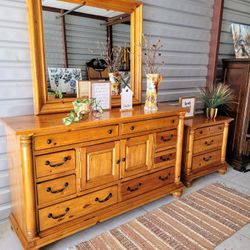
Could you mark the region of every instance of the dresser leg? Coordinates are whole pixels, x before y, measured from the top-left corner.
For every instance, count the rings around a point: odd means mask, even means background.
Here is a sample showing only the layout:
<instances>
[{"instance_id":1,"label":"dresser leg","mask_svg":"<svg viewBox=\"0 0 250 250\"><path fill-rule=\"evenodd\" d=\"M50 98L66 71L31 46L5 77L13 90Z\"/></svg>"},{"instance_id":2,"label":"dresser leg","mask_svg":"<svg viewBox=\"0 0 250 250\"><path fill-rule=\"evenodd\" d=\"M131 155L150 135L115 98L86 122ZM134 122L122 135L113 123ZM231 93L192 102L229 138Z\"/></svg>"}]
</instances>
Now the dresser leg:
<instances>
[{"instance_id":1,"label":"dresser leg","mask_svg":"<svg viewBox=\"0 0 250 250\"><path fill-rule=\"evenodd\" d=\"M192 186L192 181L186 181L185 184L185 186L189 188L190 187Z\"/></svg>"},{"instance_id":2,"label":"dresser leg","mask_svg":"<svg viewBox=\"0 0 250 250\"><path fill-rule=\"evenodd\" d=\"M228 169L219 169L218 172L221 176L222 175L226 174L227 170Z\"/></svg>"},{"instance_id":3,"label":"dresser leg","mask_svg":"<svg viewBox=\"0 0 250 250\"><path fill-rule=\"evenodd\" d=\"M182 196L183 190L183 189L179 190L178 190L172 193L172 195L176 198L180 198Z\"/></svg>"}]
</instances>

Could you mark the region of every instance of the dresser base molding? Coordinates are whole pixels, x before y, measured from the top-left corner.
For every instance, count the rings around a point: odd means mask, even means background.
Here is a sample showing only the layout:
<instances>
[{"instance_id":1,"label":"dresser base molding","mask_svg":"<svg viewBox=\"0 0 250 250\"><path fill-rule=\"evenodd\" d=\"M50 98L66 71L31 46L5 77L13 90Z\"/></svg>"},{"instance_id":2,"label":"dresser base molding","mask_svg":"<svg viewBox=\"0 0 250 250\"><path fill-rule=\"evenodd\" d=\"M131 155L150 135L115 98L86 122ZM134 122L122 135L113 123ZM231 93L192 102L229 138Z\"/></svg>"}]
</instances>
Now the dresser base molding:
<instances>
[{"instance_id":1,"label":"dresser base molding","mask_svg":"<svg viewBox=\"0 0 250 250\"><path fill-rule=\"evenodd\" d=\"M205 176L212 173L217 172L220 174L224 174L226 173L228 168L228 164L226 163L222 164L216 165L213 166L204 168L204 170L199 170L199 171L195 173L191 173L191 175L185 175L184 179L186 179L183 182L186 187L190 187L192 186L192 182L196 179L200 177Z\"/></svg>"},{"instance_id":2,"label":"dresser base molding","mask_svg":"<svg viewBox=\"0 0 250 250\"><path fill-rule=\"evenodd\" d=\"M179 184L173 184L156 189L152 191L126 201L115 204L103 210L98 211L78 218L72 221L66 222L67 226L65 228L65 223L50 229L44 231L39 233L39 235L31 240L26 239L13 214L10 215L11 228L17 235L22 244L22 245L25 250L38 249L44 246L61 239L71 235L75 233L90 227L104 221L141 206L153 201L161 198L167 195L172 195L176 197L180 197L185 186L181 183Z\"/></svg>"}]
</instances>

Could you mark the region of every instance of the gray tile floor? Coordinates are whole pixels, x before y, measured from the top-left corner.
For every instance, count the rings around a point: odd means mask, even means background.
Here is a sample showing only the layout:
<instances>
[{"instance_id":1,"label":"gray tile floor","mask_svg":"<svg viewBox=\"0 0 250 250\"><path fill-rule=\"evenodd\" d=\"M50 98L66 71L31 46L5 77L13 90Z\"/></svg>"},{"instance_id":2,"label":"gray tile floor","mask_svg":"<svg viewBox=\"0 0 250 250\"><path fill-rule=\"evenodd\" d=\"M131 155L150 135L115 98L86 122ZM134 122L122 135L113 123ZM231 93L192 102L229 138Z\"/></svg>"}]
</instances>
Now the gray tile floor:
<instances>
[{"instance_id":1,"label":"gray tile floor","mask_svg":"<svg viewBox=\"0 0 250 250\"><path fill-rule=\"evenodd\" d=\"M171 196L168 196L156 201L112 219L75 234L71 236L52 244L44 248L44 250L66 250L80 242L86 240L88 240L104 232L127 222L151 210L159 207L164 204L171 202L174 198ZM212 183L219 182L223 183L230 187L236 188L238 190L242 192L250 195L250 172L244 174L233 170L231 167L226 174L222 176L216 173L207 176L194 181L192 188L185 189L184 195L187 195ZM230 238L218 246L215 250L250 250L250 224L248 224ZM0 250L17 250L22 249L20 244L15 234L10 230L10 226L8 220L0 224Z\"/></svg>"}]
</instances>

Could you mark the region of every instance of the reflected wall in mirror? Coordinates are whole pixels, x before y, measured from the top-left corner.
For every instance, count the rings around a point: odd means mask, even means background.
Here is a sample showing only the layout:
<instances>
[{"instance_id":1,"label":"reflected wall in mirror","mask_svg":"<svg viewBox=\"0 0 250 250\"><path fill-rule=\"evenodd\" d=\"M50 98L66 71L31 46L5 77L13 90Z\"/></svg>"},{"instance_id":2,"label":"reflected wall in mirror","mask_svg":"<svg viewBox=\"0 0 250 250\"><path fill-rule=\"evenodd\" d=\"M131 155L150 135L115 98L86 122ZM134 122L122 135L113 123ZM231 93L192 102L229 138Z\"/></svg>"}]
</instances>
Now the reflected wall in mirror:
<instances>
[{"instance_id":1,"label":"reflected wall in mirror","mask_svg":"<svg viewBox=\"0 0 250 250\"><path fill-rule=\"evenodd\" d=\"M133 0L129 0L127 4L132 6L127 13L124 8L124 0L118 1L109 0L101 5L107 4L107 8L97 8L99 4L95 7L95 1L91 0L82 1L74 0L61 1L57 0L42 0L38 1L32 0L28 0L30 17L31 35L31 44L37 36L42 44L33 44L32 53L34 53L34 46L37 54L33 55L33 76L35 75L36 83L45 86L35 86L35 96L38 95L36 113L50 113L51 107L55 113L70 110L71 102L76 97L76 85L78 80L110 80L112 83L112 74L115 66L115 82L112 88L112 102L113 106L119 105L120 101L120 94L122 87L129 85L135 94L134 99L134 103L140 103L141 99L141 95L140 91L141 87L141 65L140 38L142 31L142 17L141 4ZM40 19L40 24L33 21ZM39 58L38 49L43 59ZM38 75L43 76L38 79Z\"/></svg>"}]
</instances>

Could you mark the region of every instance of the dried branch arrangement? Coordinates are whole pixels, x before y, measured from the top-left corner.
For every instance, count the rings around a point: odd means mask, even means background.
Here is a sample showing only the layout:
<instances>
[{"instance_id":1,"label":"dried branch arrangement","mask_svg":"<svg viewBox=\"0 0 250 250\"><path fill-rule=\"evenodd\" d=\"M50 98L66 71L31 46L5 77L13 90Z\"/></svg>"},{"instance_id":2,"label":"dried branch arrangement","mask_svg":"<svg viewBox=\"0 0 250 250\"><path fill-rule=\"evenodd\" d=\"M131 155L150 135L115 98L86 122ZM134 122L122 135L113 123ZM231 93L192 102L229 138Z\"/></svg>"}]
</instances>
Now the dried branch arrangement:
<instances>
[{"instance_id":1,"label":"dried branch arrangement","mask_svg":"<svg viewBox=\"0 0 250 250\"><path fill-rule=\"evenodd\" d=\"M148 35L143 35L142 43L143 55L143 62L145 63L145 67L144 69L146 74L159 74L161 69L165 64L164 60L163 62L162 60L161 63L157 63L157 61L161 56L162 58L162 54L161 50L163 47L161 40L159 39L156 41L152 41L152 37Z\"/></svg>"}]
</instances>

